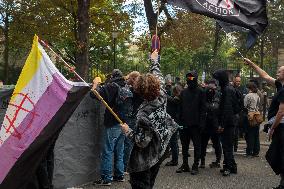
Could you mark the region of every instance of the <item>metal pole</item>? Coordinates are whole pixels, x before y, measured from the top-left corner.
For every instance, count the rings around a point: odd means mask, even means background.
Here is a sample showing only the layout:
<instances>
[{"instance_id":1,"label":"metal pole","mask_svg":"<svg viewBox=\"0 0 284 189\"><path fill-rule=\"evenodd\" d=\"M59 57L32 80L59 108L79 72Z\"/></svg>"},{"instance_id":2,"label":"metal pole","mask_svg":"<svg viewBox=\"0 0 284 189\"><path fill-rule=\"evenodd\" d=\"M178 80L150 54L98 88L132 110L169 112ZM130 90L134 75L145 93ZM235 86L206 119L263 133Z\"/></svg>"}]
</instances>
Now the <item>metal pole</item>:
<instances>
[{"instance_id":1,"label":"metal pole","mask_svg":"<svg viewBox=\"0 0 284 189\"><path fill-rule=\"evenodd\" d=\"M114 55L113 59L114 59L113 65L113 69L117 68L116 67L116 38L114 38Z\"/></svg>"}]
</instances>

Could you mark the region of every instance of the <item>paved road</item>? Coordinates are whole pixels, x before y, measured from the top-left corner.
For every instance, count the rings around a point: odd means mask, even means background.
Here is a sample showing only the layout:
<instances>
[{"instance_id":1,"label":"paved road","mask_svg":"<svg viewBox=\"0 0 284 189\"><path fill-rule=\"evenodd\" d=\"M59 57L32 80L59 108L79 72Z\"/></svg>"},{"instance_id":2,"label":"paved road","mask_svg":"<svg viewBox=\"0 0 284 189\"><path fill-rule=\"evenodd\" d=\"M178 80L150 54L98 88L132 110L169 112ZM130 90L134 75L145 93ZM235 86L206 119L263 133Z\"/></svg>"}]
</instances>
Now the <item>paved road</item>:
<instances>
[{"instance_id":1,"label":"paved road","mask_svg":"<svg viewBox=\"0 0 284 189\"><path fill-rule=\"evenodd\" d=\"M220 173L218 169L209 169L208 164L214 159L214 152L207 153L207 160L205 169L200 169L200 173L195 176L190 175L190 173L182 173L178 174L174 172L178 167L165 167L164 165L167 160L161 165L160 171L156 180L155 189L221 189L266 189L271 188L278 185L279 179L272 171L266 162L264 155L267 150L268 146L264 145L261 146L261 152L260 157L252 158L243 157L245 145L240 145L239 150L235 156L238 164L238 174L229 176L224 178ZM100 186L101 187L96 186L88 185L83 188L86 189L93 189L97 188L112 189L131 189L130 185L127 181L123 183L112 183L112 187ZM190 162L192 162L192 158L190 156ZM190 152L193 154L193 151ZM125 178L128 180L128 177ZM181 155L180 158L181 161Z\"/></svg>"}]
</instances>

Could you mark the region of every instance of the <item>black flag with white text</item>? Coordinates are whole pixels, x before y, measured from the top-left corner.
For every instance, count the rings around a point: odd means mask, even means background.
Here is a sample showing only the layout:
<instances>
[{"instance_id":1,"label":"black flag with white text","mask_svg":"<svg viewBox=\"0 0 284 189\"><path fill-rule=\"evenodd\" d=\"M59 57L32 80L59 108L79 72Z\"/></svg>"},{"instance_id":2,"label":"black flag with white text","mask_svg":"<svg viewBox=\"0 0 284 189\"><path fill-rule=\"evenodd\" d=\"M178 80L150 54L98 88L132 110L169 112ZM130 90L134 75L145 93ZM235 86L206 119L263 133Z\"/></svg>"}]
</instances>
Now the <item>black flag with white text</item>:
<instances>
[{"instance_id":1,"label":"black flag with white text","mask_svg":"<svg viewBox=\"0 0 284 189\"><path fill-rule=\"evenodd\" d=\"M176 6L195 13L203 15L225 22L229 23L249 29L259 35L263 33L268 24L268 21L266 9L266 0L167 0L168 3L174 6Z\"/></svg>"}]
</instances>

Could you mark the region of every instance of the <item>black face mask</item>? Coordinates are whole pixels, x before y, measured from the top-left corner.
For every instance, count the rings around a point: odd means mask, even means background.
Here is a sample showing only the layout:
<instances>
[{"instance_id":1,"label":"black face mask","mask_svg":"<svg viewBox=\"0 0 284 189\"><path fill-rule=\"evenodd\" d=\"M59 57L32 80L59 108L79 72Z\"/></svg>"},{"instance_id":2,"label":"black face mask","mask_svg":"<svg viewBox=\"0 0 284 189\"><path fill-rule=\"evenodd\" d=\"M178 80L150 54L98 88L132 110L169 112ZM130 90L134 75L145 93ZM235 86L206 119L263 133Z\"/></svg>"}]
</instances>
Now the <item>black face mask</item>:
<instances>
[{"instance_id":1,"label":"black face mask","mask_svg":"<svg viewBox=\"0 0 284 189\"><path fill-rule=\"evenodd\" d=\"M187 80L187 82L188 88L192 89L197 87L197 81L195 80Z\"/></svg>"}]
</instances>

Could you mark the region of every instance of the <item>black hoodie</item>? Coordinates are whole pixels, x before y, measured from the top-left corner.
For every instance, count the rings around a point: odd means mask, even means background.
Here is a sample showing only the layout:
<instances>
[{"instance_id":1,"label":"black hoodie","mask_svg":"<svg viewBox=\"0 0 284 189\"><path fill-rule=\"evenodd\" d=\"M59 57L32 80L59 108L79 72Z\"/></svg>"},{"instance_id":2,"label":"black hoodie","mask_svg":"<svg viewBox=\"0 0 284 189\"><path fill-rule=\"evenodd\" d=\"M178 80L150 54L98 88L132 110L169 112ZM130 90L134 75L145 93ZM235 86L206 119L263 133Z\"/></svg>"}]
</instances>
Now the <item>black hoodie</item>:
<instances>
[{"instance_id":1,"label":"black hoodie","mask_svg":"<svg viewBox=\"0 0 284 189\"><path fill-rule=\"evenodd\" d=\"M180 120L183 126L188 127L201 127L201 129L205 127L206 113L206 96L205 91L199 87L198 86L197 80L198 76L196 72L194 71L190 71L190 72L186 74L187 83L189 86L182 91L179 97L180 101ZM188 79L188 77L194 77L194 79L192 80Z\"/></svg>"},{"instance_id":2,"label":"black hoodie","mask_svg":"<svg viewBox=\"0 0 284 189\"><path fill-rule=\"evenodd\" d=\"M118 95L118 85L121 87L125 86L126 83L124 78L122 77L118 77L116 78L112 78L109 82L102 86L99 86L97 89L98 92L113 110L116 112L115 108L117 95ZM110 112L107 108L105 111L104 118L104 125L107 127L112 127L115 125L120 124ZM91 91L90 96L93 98L97 98Z\"/></svg>"},{"instance_id":3,"label":"black hoodie","mask_svg":"<svg viewBox=\"0 0 284 189\"><path fill-rule=\"evenodd\" d=\"M231 86L229 85L229 81L228 74L226 70L219 70L213 73L213 78L219 81L219 85L221 88L221 97L219 113L219 120L220 126L224 128L227 127L231 127L236 125L237 121L237 116L240 111L240 108L238 103L238 99L236 94L236 90Z\"/></svg>"}]
</instances>

